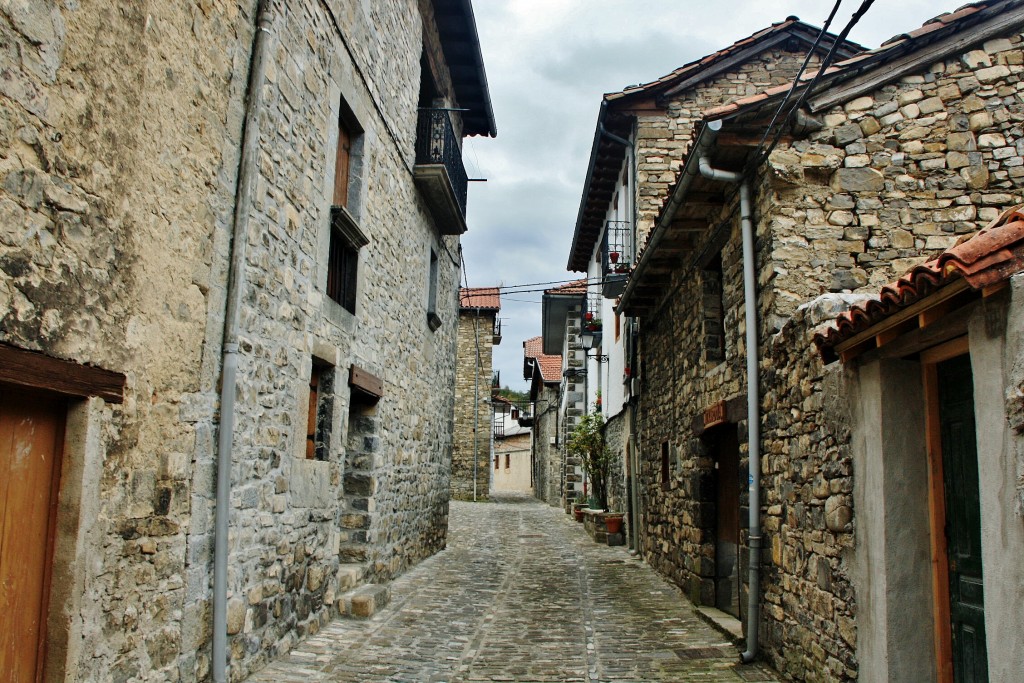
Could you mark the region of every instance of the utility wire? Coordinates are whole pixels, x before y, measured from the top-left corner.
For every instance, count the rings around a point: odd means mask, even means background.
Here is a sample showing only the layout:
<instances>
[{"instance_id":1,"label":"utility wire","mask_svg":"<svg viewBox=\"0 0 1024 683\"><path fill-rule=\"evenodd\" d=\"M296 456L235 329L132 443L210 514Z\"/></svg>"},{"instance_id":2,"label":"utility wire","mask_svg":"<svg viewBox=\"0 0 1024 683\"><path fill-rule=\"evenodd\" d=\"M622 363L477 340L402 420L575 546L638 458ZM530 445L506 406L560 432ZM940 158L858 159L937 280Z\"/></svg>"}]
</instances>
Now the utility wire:
<instances>
[{"instance_id":1,"label":"utility wire","mask_svg":"<svg viewBox=\"0 0 1024 683\"><path fill-rule=\"evenodd\" d=\"M797 89L803 74L822 39L827 32L835 15L840 7L842 0L837 0L814 42L808 51L791 87L775 112L768 126L763 133L753 156L756 160L763 149L768 136L772 131L780 115Z\"/></svg>"},{"instance_id":2,"label":"utility wire","mask_svg":"<svg viewBox=\"0 0 1024 683\"><path fill-rule=\"evenodd\" d=\"M871 6L875 0L864 0L852 16L850 20L838 36L809 83L803 88L798 99L792 106L787 114L786 119L776 132L770 145L759 157L753 158L753 166L759 164L767 158L778 144L785 129L813 91L814 87L830 66L840 45L844 43L850 32Z\"/></svg>"}]
</instances>

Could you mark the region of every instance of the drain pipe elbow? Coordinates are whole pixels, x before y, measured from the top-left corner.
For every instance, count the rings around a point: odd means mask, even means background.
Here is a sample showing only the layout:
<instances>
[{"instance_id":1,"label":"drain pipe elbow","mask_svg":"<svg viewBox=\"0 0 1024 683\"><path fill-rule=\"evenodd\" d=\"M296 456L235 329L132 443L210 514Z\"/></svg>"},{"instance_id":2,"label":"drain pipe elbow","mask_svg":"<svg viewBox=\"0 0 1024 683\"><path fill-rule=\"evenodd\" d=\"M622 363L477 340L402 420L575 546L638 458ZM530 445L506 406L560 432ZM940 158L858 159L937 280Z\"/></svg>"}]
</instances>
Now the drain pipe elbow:
<instances>
[{"instance_id":1,"label":"drain pipe elbow","mask_svg":"<svg viewBox=\"0 0 1024 683\"><path fill-rule=\"evenodd\" d=\"M698 161L699 171L703 177L717 181L739 183L743 267L746 357L748 446L748 535L749 563L747 621L747 648L741 655L741 662L750 663L756 658L758 649L758 634L760 619L760 562L762 539L760 520L760 492L759 383L759 356L757 331L756 278L753 219L750 183L741 174L713 168L703 154Z\"/></svg>"}]
</instances>

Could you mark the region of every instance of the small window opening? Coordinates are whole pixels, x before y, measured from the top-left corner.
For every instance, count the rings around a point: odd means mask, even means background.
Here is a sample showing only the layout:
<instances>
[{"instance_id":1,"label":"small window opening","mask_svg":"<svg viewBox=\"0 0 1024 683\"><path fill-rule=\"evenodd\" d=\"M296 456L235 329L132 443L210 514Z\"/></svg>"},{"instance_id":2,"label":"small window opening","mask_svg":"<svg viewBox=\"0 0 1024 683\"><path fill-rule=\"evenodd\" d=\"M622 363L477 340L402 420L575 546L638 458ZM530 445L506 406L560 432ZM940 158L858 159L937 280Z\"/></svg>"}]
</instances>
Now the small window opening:
<instances>
[{"instance_id":1,"label":"small window opening","mask_svg":"<svg viewBox=\"0 0 1024 683\"><path fill-rule=\"evenodd\" d=\"M661 442L661 485L663 490L668 490L670 486L670 447L668 441Z\"/></svg>"},{"instance_id":2,"label":"small window opening","mask_svg":"<svg viewBox=\"0 0 1024 683\"><path fill-rule=\"evenodd\" d=\"M437 313L437 298L439 271L439 261L437 252L431 248L430 253L428 289L427 318L428 324L432 331L437 330L441 324L441 320Z\"/></svg>"},{"instance_id":3,"label":"small window opening","mask_svg":"<svg viewBox=\"0 0 1024 683\"><path fill-rule=\"evenodd\" d=\"M355 314L356 305L358 259L358 250L340 232L332 226L330 237L328 267L327 295L349 312Z\"/></svg>"},{"instance_id":4,"label":"small window opening","mask_svg":"<svg viewBox=\"0 0 1024 683\"><path fill-rule=\"evenodd\" d=\"M329 456L331 426L333 414L334 380L334 367L317 359L313 359L309 387L309 397L307 419L307 429L305 457L308 459L327 460Z\"/></svg>"}]
</instances>

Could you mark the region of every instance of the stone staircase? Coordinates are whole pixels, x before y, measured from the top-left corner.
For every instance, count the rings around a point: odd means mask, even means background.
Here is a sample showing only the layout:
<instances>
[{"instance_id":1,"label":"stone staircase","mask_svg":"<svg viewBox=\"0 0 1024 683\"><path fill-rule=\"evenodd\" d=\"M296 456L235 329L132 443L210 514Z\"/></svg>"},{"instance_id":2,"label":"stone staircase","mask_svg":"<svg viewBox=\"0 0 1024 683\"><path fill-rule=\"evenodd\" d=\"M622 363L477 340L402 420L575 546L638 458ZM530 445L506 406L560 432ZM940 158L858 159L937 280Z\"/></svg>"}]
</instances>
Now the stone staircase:
<instances>
[{"instance_id":1,"label":"stone staircase","mask_svg":"<svg viewBox=\"0 0 1024 683\"><path fill-rule=\"evenodd\" d=\"M341 593L337 603L342 616L353 618L369 618L382 609L390 602L391 594L389 586L380 584L363 583L366 573L366 566L358 563L348 563L340 565L339 572L339 589Z\"/></svg>"}]
</instances>

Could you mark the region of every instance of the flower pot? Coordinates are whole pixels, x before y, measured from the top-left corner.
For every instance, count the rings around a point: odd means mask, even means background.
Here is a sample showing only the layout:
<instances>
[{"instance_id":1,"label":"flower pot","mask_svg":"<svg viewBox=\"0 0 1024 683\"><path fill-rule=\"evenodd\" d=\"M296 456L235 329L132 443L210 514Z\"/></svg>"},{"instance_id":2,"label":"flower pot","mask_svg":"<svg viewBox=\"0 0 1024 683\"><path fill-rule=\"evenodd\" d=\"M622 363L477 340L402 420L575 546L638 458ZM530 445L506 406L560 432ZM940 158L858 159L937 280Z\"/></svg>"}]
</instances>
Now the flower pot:
<instances>
[{"instance_id":1,"label":"flower pot","mask_svg":"<svg viewBox=\"0 0 1024 683\"><path fill-rule=\"evenodd\" d=\"M573 514L576 522L584 522L584 515L583 510L587 508L587 503L573 503Z\"/></svg>"},{"instance_id":2,"label":"flower pot","mask_svg":"<svg viewBox=\"0 0 1024 683\"><path fill-rule=\"evenodd\" d=\"M608 534L617 534L622 531L623 519L623 515L610 515L605 517L605 525Z\"/></svg>"},{"instance_id":3,"label":"flower pot","mask_svg":"<svg viewBox=\"0 0 1024 683\"><path fill-rule=\"evenodd\" d=\"M619 252L613 251L609 253L609 258L612 264L614 264L618 263L619 257L620 256Z\"/></svg>"},{"instance_id":4,"label":"flower pot","mask_svg":"<svg viewBox=\"0 0 1024 683\"><path fill-rule=\"evenodd\" d=\"M584 320L587 322L591 322L594 318L594 313L589 311L584 314Z\"/></svg>"}]
</instances>

